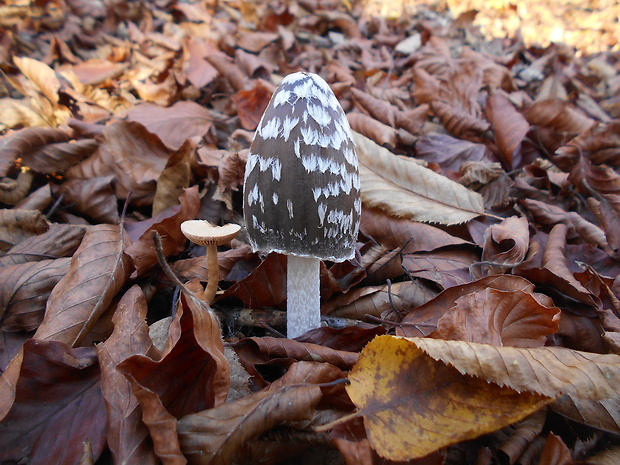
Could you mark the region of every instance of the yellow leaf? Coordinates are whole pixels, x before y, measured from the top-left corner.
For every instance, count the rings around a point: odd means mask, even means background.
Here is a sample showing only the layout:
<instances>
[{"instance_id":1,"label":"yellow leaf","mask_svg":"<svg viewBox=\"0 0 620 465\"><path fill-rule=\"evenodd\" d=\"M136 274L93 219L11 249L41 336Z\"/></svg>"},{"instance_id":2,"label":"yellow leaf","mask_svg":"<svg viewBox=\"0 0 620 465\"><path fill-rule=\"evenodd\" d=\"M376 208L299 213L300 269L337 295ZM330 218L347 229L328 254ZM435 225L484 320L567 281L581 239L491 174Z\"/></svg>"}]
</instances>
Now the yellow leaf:
<instances>
[{"instance_id":1,"label":"yellow leaf","mask_svg":"<svg viewBox=\"0 0 620 465\"><path fill-rule=\"evenodd\" d=\"M422 457L448 445L475 438L481 435L501 428L519 420L551 402L552 398L527 391L520 393L508 387L503 387L480 378L461 374L458 370L444 363L436 361L416 346L417 338L411 339L381 336L376 338L364 348L357 363L349 376L350 384L347 388L347 392L363 416L368 437L372 446L382 457L397 461L404 461ZM458 341L441 341L449 343Z\"/></svg>"}]
</instances>

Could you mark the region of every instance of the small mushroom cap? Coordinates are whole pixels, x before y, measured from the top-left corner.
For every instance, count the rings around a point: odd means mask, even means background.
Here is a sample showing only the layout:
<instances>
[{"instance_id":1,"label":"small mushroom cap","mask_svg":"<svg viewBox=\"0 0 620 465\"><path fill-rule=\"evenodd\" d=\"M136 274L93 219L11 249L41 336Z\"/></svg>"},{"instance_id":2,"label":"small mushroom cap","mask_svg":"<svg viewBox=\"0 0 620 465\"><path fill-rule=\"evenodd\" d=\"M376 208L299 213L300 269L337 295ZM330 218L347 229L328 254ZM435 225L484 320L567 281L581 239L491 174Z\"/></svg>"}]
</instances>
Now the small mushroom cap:
<instances>
[{"instance_id":1,"label":"small mushroom cap","mask_svg":"<svg viewBox=\"0 0 620 465\"><path fill-rule=\"evenodd\" d=\"M223 226L215 226L205 220L191 220L181 223L181 230L187 239L195 244L204 246L211 245L222 245L227 243L237 236L241 229L241 226L234 224L227 224Z\"/></svg>"}]
</instances>

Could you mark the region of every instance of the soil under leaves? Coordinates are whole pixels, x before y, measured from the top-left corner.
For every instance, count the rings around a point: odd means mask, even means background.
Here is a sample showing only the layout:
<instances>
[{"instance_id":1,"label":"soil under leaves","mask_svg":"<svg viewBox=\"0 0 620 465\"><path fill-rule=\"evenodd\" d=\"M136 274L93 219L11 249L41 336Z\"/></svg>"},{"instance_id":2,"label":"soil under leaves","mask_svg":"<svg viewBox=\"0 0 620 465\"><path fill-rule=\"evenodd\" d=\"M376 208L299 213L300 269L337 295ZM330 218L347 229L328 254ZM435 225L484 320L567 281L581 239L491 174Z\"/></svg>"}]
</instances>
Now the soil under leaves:
<instances>
[{"instance_id":1,"label":"soil under leaves","mask_svg":"<svg viewBox=\"0 0 620 465\"><path fill-rule=\"evenodd\" d=\"M528 35L489 40L473 23L474 13L464 13L454 22L448 12L427 5L403 5L396 16L368 3L306 0L279 2L64 1L6 2L0 8L0 203L0 463L276 464L285 463L539 464L620 463L620 56L617 52L581 53L614 46L615 28L608 26L578 54L569 44L533 45ZM353 127L360 163L363 209L355 261L321 264L321 300L325 326L294 340L285 338L286 261L284 256L253 254L243 234L219 250L220 288L211 308L199 297L209 277L204 249L188 244L179 228L183 221L200 218L216 224L243 223L242 196L244 167L252 135L275 87L286 74L300 70L320 73L332 87Z\"/></svg>"}]
</instances>

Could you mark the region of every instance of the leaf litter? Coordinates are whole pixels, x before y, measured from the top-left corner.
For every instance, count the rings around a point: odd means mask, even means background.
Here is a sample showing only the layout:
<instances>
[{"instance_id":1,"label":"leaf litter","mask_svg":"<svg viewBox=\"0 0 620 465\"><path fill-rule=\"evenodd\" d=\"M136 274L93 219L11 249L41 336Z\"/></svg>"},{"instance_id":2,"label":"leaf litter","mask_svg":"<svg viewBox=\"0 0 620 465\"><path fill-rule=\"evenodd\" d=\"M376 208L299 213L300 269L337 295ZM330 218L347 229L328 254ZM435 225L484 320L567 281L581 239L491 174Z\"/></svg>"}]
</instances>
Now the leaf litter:
<instances>
[{"instance_id":1,"label":"leaf litter","mask_svg":"<svg viewBox=\"0 0 620 465\"><path fill-rule=\"evenodd\" d=\"M0 175L0 437L1 463L255 463L336 463L495 464L615 463L620 455L620 364L620 214L619 63L617 51L595 47L591 36L580 52L562 42L531 43L532 12L518 6L479 13L448 1L457 17L437 5L299 0L282 3L238 2L69 2L7 2L0 10ZM322 326L294 340L285 338L286 263L282 256L252 253L243 234L218 250L220 287L211 308L199 299L209 275L204 249L186 242L179 225L189 219L242 224L243 175L250 141L273 91L285 75L301 70L319 73L326 79L346 111L359 151L363 206L356 258L343 263L321 263ZM587 30L602 11L563 7L567 26L572 27L579 10ZM502 16L506 38L488 38L493 14ZM526 19L523 37L513 32L510 21L516 11ZM604 28L595 37L611 47L614 31Z\"/></svg>"}]
</instances>

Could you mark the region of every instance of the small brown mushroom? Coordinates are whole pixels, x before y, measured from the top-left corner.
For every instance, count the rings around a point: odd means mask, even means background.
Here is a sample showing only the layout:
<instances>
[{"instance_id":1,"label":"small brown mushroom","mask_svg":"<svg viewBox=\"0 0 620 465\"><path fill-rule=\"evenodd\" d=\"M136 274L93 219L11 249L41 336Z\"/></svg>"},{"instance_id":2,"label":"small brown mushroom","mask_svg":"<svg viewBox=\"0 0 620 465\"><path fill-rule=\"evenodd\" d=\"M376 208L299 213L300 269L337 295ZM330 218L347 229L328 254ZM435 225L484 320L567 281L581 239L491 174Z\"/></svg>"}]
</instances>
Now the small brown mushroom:
<instances>
[{"instance_id":1,"label":"small brown mushroom","mask_svg":"<svg viewBox=\"0 0 620 465\"><path fill-rule=\"evenodd\" d=\"M208 269L208 283L203 293L203 299L207 304L211 304L216 293L219 281L219 268L217 252L217 247L227 243L237 236L241 228L238 224L227 224L223 226L215 226L204 220L190 220L181 223L181 230L187 239L196 245L205 246L206 250Z\"/></svg>"}]
</instances>

